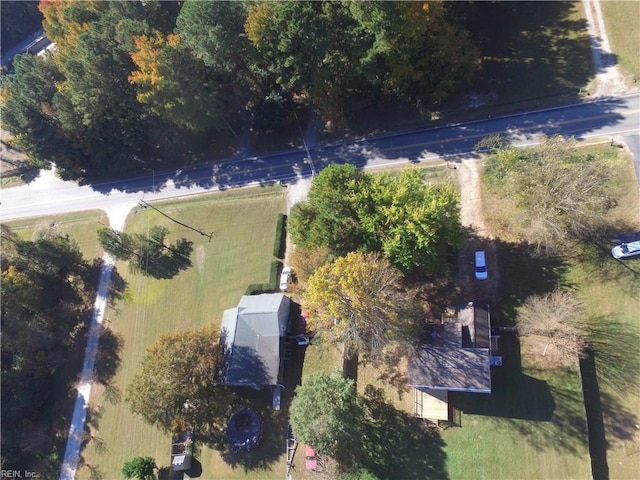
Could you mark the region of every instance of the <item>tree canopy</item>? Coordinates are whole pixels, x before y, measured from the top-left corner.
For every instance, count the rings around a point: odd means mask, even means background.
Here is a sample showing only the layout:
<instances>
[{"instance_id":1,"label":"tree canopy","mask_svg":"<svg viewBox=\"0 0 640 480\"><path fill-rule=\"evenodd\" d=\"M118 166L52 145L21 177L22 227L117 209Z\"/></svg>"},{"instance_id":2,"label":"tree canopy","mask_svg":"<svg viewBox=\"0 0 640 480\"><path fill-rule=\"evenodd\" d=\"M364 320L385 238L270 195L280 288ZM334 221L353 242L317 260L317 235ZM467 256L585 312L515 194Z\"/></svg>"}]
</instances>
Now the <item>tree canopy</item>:
<instances>
[{"instance_id":1,"label":"tree canopy","mask_svg":"<svg viewBox=\"0 0 640 480\"><path fill-rule=\"evenodd\" d=\"M38 165L54 163L71 178L94 178L156 168L185 160L175 156L198 138L229 135L248 128L272 129L288 122L297 108L313 108L322 120L340 123L354 110L376 103L402 98L423 106L439 102L468 85L478 54L465 31L448 20L448 4L436 2L361 2L339 1L303 2L205 2L193 0L182 2L77 2L64 0L40 3L45 32L57 47L51 58L35 58L16 69L12 79L3 79L3 126L19 138L19 144Z\"/></svg>"},{"instance_id":2,"label":"tree canopy","mask_svg":"<svg viewBox=\"0 0 640 480\"><path fill-rule=\"evenodd\" d=\"M123 475L128 479L134 477L140 480L155 480L154 472L157 467L155 461L152 457L142 457L138 456L131 460L124 463L122 470Z\"/></svg>"},{"instance_id":3,"label":"tree canopy","mask_svg":"<svg viewBox=\"0 0 640 480\"><path fill-rule=\"evenodd\" d=\"M312 446L318 451L330 456L344 456L344 449L351 450L359 444L359 431L360 427L356 388L353 380L343 378L338 372L328 375L321 372L317 372L305 377L304 383L296 388L290 411L290 419L293 431L300 440Z\"/></svg>"},{"instance_id":4,"label":"tree canopy","mask_svg":"<svg viewBox=\"0 0 640 480\"><path fill-rule=\"evenodd\" d=\"M361 353L367 358L374 358L381 354L383 349L392 339L411 338L416 332L416 316L412 314L412 300L401 287L401 274L385 259L381 259L377 254L357 252L352 252L318 268L309 279L303 307L309 314L308 327L327 342L344 344L346 356L351 359Z\"/></svg>"},{"instance_id":5,"label":"tree canopy","mask_svg":"<svg viewBox=\"0 0 640 480\"><path fill-rule=\"evenodd\" d=\"M526 240L549 253L569 247L577 240L587 239L598 233L607 223L607 214L616 204L605 188L611 174L608 166L592 153L584 153L577 149L575 141L556 136L543 138L539 146L522 149L505 147L498 150L491 156L487 168L488 179L500 183L505 196L513 199L516 209L510 226Z\"/></svg>"},{"instance_id":6,"label":"tree canopy","mask_svg":"<svg viewBox=\"0 0 640 480\"><path fill-rule=\"evenodd\" d=\"M570 365L578 359L585 356L588 343L587 333L582 316L584 312L580 301L571 292L556 290L548 294L530 296L518 310L517 316L518 332L522 337L535 337L540 338L547 343L553 345L561 358L567 361Z\"/></svg>"},{"instance_id":7,"label":"tree canopy","mask_svg":"<svg viewBox=\"0 0 640 480\"><path fill-rule=\"evenodd\" d=\"M3 468L32 469L50 477L60 474L54 439L64 438L68 430L68 419L52 417L59 407L58 401L67 401L66 394L60 399L57 393L72 390L85 347L85 334L89 325L95 293L97 266L86 261L75 242L68 237L51 232L43 233L33 241L20 240L10 230L2 226L2 238L0 315L2 322L2 357L1 366L2 424L1 435Z\"/></svg>"},{"instance_id":8,"label":"tree canopy","mask_svg":"<svg viewBox=\"0 0 640 480\"><path fill-rule=\"evenodd\" d=\"M360 171L354 165L330 165L318 174L310 190L308 201L296 204L291 211L289 226L294 243L305 248L327 247L332 254L340 256L359 249L371 252L379 252L404 271L417 270L440 272L446 270L446 253L449 246L460 246L464 238L460 221L457 195L449 185L431 186L425 185L422 175L417 169L408 169L396 176L388 174L370 175Z\"/></svg>"},{"instance_id":9,"label":"tree canopy","mask_svg":"<svg viewBox=\"0 0 640 480\"><path fill-rule=\"evenodd\" d=\"M228 419L234 395L227 387L215 385L216 379L223 367L223 353L220 347L218 335L210 329L202 328L162 334L148 349L144 356L139 370L127 388L126 399L129 403L132 412L142 416L145 421L165 431L175 431L190 425L205 437L215 436L220 431Z\"/></svg>"}]
</instances>

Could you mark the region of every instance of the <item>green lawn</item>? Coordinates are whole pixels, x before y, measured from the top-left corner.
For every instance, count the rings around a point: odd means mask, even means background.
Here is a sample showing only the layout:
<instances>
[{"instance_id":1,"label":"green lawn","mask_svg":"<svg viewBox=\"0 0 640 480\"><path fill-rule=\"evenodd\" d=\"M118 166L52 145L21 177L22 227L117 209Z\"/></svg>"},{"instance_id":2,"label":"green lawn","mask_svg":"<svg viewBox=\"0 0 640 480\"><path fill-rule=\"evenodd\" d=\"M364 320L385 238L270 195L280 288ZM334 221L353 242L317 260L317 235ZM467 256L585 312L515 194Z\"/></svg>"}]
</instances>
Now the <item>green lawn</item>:
<instances>
[{"instance_id":1,"label":"green lawn","mask_svg":"<svg viewBox=\"0 0 640 480\"><path fill-rule=\"evenodd\" d=\"M640 29L638 20L640 17L640 2L634 1L602 1L601 7L611 47L616 57L618 64L624 72L633 76L636 80L640 78L640 55L638 51L638 46L640 42Z\"/></svg>"},{"instance_id":2,"label":"green lawn","mask_svg":"<svg viewBox=\"0 0 640 480\"><path fill-rule=\"evenodd\" d=\"M598 464L607 469L609 478L636 478L640 467L640 436L637 429L640 416L640 357L637 346L640 342L640 260L616 261L610 256L611 238L617 233L640 230L640 198L632 164L624 150L611 148L607 145L591 145L582 149L596 155L609 165L613 176L609 189L610 193L617 201L617 206L610 212L611 232L603 233L602 238L566 256L561 264L541 265L544 275L531 274L530 262L517 258L509 258L508 254L518 252L513 246L513 237L498 243L502 301L512 303L515 297L521 298L531 293L541 293L554 287L549 282L567 286L576 291L586 307L585 327L590 331L595 355L596 380L589 383L590 392L601 404L592 414L604 428L603 438L593 440L592 446L607 454L601 456ZM529 462L519 460L520 478L564 478L585 476L575 454L567 455L560 449L555 459L553 452L539 447L538 454L543 456L539 463L539 470L532 469ZM486 187L483 193L483 207L487 213L485 218L500 240L507 234L499 212L510 211L504 200L497 200ZM563 377L550 373L538 372L535 376L548 382L556 400L559 380L564 386L577 381L576 376L562 381ZM483 418L474 419L481 425L500 433L495 438L503 437L504 420ZM455 442L467 443L463 430L445 436L450 448L458 448ZM569 405L569 397L562 395L564 403L554 402L559 415L566 407L575 410L576 405ZM509 454L531 458L531 449L527 446L523 452ZM500 449L506 452L511 444L505 436ZM510 308L503 308L503 315L511 319ZM523 368L526 373L528 359L523 357ZM542 428L554 425L555 411L551 422ZM452 469L452 478L463 477L463 473L454 475ZM561 448L566 441L553 446Z\"/></svg>"},{"instance_id":3,"label":"green lawn","mask_svg":"<svg viewBox=\"0 0 640 480\"><path fill-rule=\"evenodd\" d=\"M108 390L97 388L92 392L89 420L93 437L82 452L85 465L76 478L119 478L123 462L138 455L155 457L158 466L169 466L169 438L131 413L123 399L127 384L136 372L146 349L160 333L207 325L219 326L224 309L235 306L248 284L268 281L277 215L285 208L281 188L256 188L199 197L191 200L159 203L153 205L175 219L207 232L214 232L212 241L192 231L174 224L151 209L139 209L128 217L127 232L143 232L152 225L166 226L171 232L170 242L177 237L186 237L194 242L193 266L170 280L158 280L130 273L125 265L119 262L116 268L127 283L125 299L106 311L105 322L124 342L119 353L120 366ZM200 453L203 478L223 478L281 478L285 469L279 461L257 470L233 469L223 462L215 451L203 447Z\"/></svg>"},{"instance_id":4,"label":"green lawn","mask_svg":"<svg viewBox=\"0 0 640 480\"><path fill-rule=\"evenodd\" d=\"M76 241L85 259L89 261L94 258L101 258L103 251L98 241L97 230L108 223L107 215L101 211L87 211L56 216L31 218L11 221L6 223L22 240L34 240L45 230L67 235Z\"/></svg>"},{"instance_id":5,"label":"green lawn","mask_svg":"<svg viewBox=\"0 0 640 480\"><path fill-rule=\"evenodd\" d=\"M609 254L609 244L605 244L603 249L590 248L571 261L567 276L570 283L577 285L578 293L585 305L587 313L587 323L592 331L595 354L595 361L606 440L605 444L609 474L612 479L636 479L640 468L640 407L640 307L640 259L632 259L621 262L615 261ZM618 226L616 231L640 231L640 196L629 156L620 152L610 160L615 174L611 192L618 200L618 205L612 213L612 220Z\"/></svg>"},{"instance_id":6,"label":"green lawn","mask_svg":"<svg viewBox=\"0 0 640 480\"><path fill-rule=\"evenodd\" d=\"M459 401L464 407L461 428L452 427L443 432L447 457L447 471L451 479L524 479L589 478L590 474L587 443L580 386L576 371L560 376L534 370L517 370L506 374L501 383L494 380L493 392L490 396L477 394L459 394Z\"/></svg>"}]
</instances>

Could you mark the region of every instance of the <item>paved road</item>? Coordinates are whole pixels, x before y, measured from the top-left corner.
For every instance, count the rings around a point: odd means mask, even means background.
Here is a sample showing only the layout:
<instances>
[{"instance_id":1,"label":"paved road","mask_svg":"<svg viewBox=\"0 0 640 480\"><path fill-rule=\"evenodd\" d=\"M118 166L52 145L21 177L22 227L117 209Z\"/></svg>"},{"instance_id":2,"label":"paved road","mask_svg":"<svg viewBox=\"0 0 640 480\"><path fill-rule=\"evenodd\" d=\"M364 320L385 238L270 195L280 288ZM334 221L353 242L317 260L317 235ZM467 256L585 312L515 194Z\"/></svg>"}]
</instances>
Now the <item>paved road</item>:
<instances>
[{"instance_id":1,"label":"paved road","mask_svg":"<svg viewBox=\"0 0 640 480\"><path fill-rule=\"evenodd\" d=\"M302 149L258 157L229 159L218 163L190 167L183 169L119 181L80 186L72 182L63 182L45 174L27 186L1 190L0 220L4 220L112 207L128 204L135 205L141 197L148 201L164 199L275 181L294 182L297 178L309 176L331 163L350 163L366 168L469 154L480 139L492 133L507 135L516 146L535 144L537 134L574 136L578 138L601 137L622 137L634 139L640 132L640 93L623 97L602 99L597 101L466 123L449 126L315 146L309 149L313 162L306 161L306 151Z\"/></svg>"},{"instance_id":2,"label":"paved road","mask_svg":"<svg viewBox=\"0 0 640 480\"><path fill-rule=\"evenodd\" d=\"M14 57L19 54L26 53L29 48L32 54L35 54L52 43L45 37L44 29L40 29L33 33L11 49L6 51L2 50L1 61L1 65L5 66L12 62ZM31 50L35 46L37 50Z\"/></svg>"}]
</instances>

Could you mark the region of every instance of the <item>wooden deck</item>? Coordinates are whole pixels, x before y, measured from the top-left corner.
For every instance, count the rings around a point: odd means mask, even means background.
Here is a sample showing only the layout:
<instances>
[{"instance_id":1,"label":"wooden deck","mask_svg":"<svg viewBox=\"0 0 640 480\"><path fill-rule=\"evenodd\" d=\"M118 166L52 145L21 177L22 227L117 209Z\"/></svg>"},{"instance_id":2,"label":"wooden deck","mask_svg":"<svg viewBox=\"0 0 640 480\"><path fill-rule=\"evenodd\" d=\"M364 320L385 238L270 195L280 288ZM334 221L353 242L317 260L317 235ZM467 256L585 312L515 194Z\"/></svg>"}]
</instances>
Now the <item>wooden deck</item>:
<instances>
[{"instance_id":1,"label":"wooden deck","mask_svg":"<svg viewBox=\"0 0 640 480\"><path fill-rule=\"evenodd\" d=\"M439 420L450 421L449 415L448 394L447 390L419 389L414 389L415 395L415 415L419 418L430 420L435 422Z\"/></svg>"}]
</instances>

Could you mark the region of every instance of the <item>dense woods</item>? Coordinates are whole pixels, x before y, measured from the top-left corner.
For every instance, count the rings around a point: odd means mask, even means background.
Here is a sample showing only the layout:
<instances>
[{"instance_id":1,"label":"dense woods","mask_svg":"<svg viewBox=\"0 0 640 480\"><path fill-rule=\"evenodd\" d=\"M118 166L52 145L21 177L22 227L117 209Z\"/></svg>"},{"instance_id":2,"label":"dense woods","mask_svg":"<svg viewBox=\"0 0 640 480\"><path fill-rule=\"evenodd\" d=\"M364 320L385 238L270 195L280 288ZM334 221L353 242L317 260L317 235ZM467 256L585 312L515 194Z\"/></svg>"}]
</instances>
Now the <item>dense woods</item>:
<instances>
[{"instance_id":1,"label":"dense woods","mask_svg":"<svg viewBox=\"0 0 640 480\"><path fill-rule=\"evenodd\" d=\"M41 1L45 33L56 45L56 53L45 58L17 57L14 74L2 78L2 114L4 127L16 136L15 143L27 153L36 165L45 166L52 162L69 178L96 178L176 164L195 144L208 145L217 138L239 136L251 129L273 130L292 123L296 110L312 110L323 120L339 126L355 111L376 104L401 100L424 105L444 100L467 85L477 63L478 53L465 30L449 19L449 5L438 2L205 2L195 1L101 2Z\"/></svg>"},{"instance_id":2,"label":"dense woods","mask_svg":"<svg viewBox=\"0 0 640 480\"><path fill-rule=\"evenodd\" d=\"M2 292L0 299L0 311L2 326L1 390L2 394L2 468L36 469L44 478L51 478L58 473L59 438L66 439L71 412L66 410L68 399L75 395L74 384L82 361L95 293L99 264L84 260L75 242L64 236L45 232L34 241L21 241L7 228L3 226L2 235L3 250L1 260Z\"/></svg>"}]
</instances>

